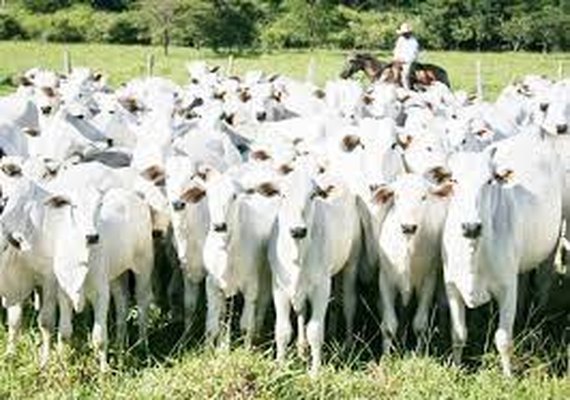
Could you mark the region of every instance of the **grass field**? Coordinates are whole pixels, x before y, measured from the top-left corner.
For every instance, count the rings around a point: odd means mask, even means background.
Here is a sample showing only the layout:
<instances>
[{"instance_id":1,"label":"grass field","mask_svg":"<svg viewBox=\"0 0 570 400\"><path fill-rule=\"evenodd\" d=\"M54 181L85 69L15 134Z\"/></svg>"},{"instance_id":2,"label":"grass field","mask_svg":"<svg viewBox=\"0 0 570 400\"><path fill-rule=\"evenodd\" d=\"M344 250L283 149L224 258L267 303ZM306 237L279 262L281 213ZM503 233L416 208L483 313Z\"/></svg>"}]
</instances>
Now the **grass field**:
<instances>
[{"instance_id":1,"label":"grass field","mask_svg":"<svg viewBox=\"0 0 570 400\"><path fill-rule=\"evenodd\" d=\"M366 343L359 343L351 353L328 342L325 354L327 363L319 377L313 381L308 377L303 362L293 355L285 366L274 365L271 346L249 352L239 347L229 352L214 352L195 345L176 346L177 336L168 324L159 321L152 326L151 357L143 357L138 350L131 350L119 361L111 351L112 373L100 375L81 325L75 345L58 355L55 351L48 370L39 371L36 358L40 337L34 324L28 319L17 353L12 359L0 358L0 398L43 399L85 398L230 399L260 398L315 399L432 399L559 399L570 398L570 378L553 376L551 368L554 361L544 357L535 357L536 352L517 349L518 378L507 380L502 378L492 345L477 369L462 370L448 365L445 357L418 357L409 352L404 355L379 359L370 355ZM14 90L7 83L11 77L32 66L41 66L60 69L64 47L69 49L74 65L84 65L103 70L115 85L145 73L145 57L152 52L156 57L155 74L170 77L181 83L185 81L185 62L202 58L226 67L228 57L210 52L174 47L169 58L163 57L159 48L133 46L87 45L63 45L22 42L0 42L0 94ZM423 60L443 65L448 70L455 87L473 91L475 84L475 62L480 59L488 99L494 98L500 89L514 78L528 73L545 74L556 78L561 61L566 77L570 72L570 54L542 54L430 52L425 54ZM234 57L234 71L239 73L251 69L278 72L300 78L305 76L310 59L314 57L317 68L317 80L320 84L338 75L345 53L338 51L289 51L269 54L248 54ZM6 332L0 327L0 352L6 347Z\"/></svg>"},{"instance_id":2,"label":"grass field","mask_svg":"<svg viewBox=\"0 0 570 400\"><path fill-rule=\"evenodd\" d=\"M185 63L191 60L204 59L213 63L226 67L228 63L228 55L220 55L208 50L197 50L186 48L173 48L169 58L164 57L160 48L152 47L87 44L66 45L47 43L25 42L0 42L0 85L0 92L5 93L10 90L6 83L9 78L33 66L40 66L61 69L64 49L69 49L73 64L87 66L101 70L110 75L111 83L118 84L132 78L146 73L146 58L149 53L156 56L155 74L172 78L181 83L185 82L186 76ZM513 79L528 74L542 74L554 77L558 76L561 64L563 76L570 76L570 53L541 54L533 53L476 53L454 52L425 52L422 56L423 61L439 64L447 69L454 87L471 91L475 90L476 61L480 59L486 98L493 99L501 89ZM342 67L346 51L320 50L312 52L305 51L287 51L261 54L249 53L235 56L233 64L234 72L238 73L252 69L259 69L272 73L276 72L299 78L306 77L307 67L313 56L316 63L316 82L322 84L327 80L337 77ZM378 52L383 58L388 57L387 53Z\"/></svg>"}]
</instances>

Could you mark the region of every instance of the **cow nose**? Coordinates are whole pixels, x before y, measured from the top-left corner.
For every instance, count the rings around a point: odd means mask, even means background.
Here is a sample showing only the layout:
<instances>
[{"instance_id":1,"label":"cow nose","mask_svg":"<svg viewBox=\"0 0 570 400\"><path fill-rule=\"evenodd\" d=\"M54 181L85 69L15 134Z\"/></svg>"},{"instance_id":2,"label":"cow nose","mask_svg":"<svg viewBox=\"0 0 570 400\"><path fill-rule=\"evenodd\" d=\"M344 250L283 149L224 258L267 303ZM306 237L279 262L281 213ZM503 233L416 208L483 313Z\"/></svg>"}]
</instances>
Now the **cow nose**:
<instances>
[{"instance_id":1,"label":"cow nose","mask_svg":"<svg viewBox=\"0 0 570 400\"><path fill-rule=\"evenodd\" d=\"M540 111L545 112L548 110L549 104L547 103L541 103L539 107L540 107Z\"/></svg>"},{"instance_id":2,"label":"cow nose","mask_svg":"<svg viewBox=\"0 0 570 400\"><path fill-rule=\"evenodd\" d=\"M256 113L256 117L258 121L265 121L267 118L267 113L264 111L260 112L258 112Z\"/></svg>"},{"instance_id":3,"label":"cow nose","mask_svg":"<svg viewBox=\"0 0 570 400\"><path fill-rule=\"evenodd\" d=\"M98 234L90 234L86 235L86 240L88 245L94 245L98 243L100 238Z\"/></svg>"},{"instance_id":4,"label":"cow nose","mask_svg":"<svg viewBox=\"0 0 570 400\"><path fill-rule=\"evenodd\" d=\"M51 113L52 109L52 107L50 106L42 106L40 109L43 115L47 115Z\"/></svg>"},{"instance_id":5,"label":"cow nose","mask_svg":"<svg viewBox=\"0 0 570 400\"><path fill-rule=\"evenodd\" d=\"M225 223L217 223L213 225L213 227L214 231L218 233L222 233L227 232L227 224Z\"/></svg>"},{"instance_id":6,"label":"cow nose","mask_svg":"<svg viewBox=\"0 0 570 400\"><path fill-rule=\"evenodd\" d=\"M477 223L462 223L461 227L463 232L463 235L465 238L474 239L478 238L481 234L482 229L482 225L483 224L475 222Z\"/></svg>"},{"instance_id":7,"label":"cow nose","mask_svg":"<svg viewBox=\"0 0 570 400\"><path fill-rule=\"evenodd\" d=\"M302 239L306 237L307 233L307 228L303 227L295 227L297 228L293 228L290 230L291 236L295 239Z\"/></svg>"},{"instance_id":8,"label":"cow nose","mask_svg":"<svg viewBox=\"0 0 570 400\"><path fill-rule=\"evenodd\" d=\"M558 134L563 134L567 133L568 129L568 125L566 124L560 124L556 126L556 130Z\"/></svg>"},{"instance_id":9,"label":"cow nose","mask_svg":"<svg viewBox=\"0 0 570 400\"><path fill-rule=\"evenodd\" d=\"M172 206L175 212L176 211L180 211L184 210L185 206L186 205L184 201L178 200L176 200L172 202Z\"/></svg>"},{"instance_id":10,"label":"cow nose","mask_svg":"<svg viewBox=\"0 0 570 400\"><path fill-rule=\"evenodd\" d=\"M403 234L408 235L412 235L416 233L418 226L415 224L402 224L401 227Z\"/></svg>"}]
</instances>

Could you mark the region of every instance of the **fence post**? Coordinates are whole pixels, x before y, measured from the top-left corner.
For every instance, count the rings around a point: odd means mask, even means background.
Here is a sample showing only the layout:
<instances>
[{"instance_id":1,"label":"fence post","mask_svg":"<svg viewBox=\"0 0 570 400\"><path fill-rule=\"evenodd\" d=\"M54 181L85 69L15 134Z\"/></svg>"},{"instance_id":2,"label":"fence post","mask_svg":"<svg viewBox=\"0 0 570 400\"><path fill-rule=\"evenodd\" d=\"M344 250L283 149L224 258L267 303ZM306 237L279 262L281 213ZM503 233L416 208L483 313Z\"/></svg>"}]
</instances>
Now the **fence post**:
<instances>
[{"instance_id":1,"label":"fence post","mask_svg":"<svg viewBox=\"0 0 570 400\"><path fill-rule=\"evenodd\" d=\"M558 80L562 80L563 79L564 71L563 62L564 61L560 60L558 62Z\"/></svg>"},{"instance_id":2,"label":"fence post","mask_svg":"<svg viewBox=\"0 0 570 400\"><path fill-rule=\"evenodd\" d=\"M232 75L234 60L233 54L230 54L228 58L228 60L226 68L226 74L227 76L231 76Z\"/></svg>"},{"instance_id":3,"label":"fence post","mask_svg":"<svg viewBox=\"0 0 570 400\"><path fill-rule=\"evenodd\" d=\"M147 77L153 77L155 59L153 54L148 54L147 57L146 63Z\"/></svg>"},{"instance_id":4,"label":"fence post","mask_svg":"<svg viewBox=\"0 0 570 400\"><path fill-rule=\"evenodd\" d=\"M71 74L72 68L71 60L71 56L70 53L68 49L64 49L63 56L63 72L67 75Z\"/></svg>"},{"instance_id":5,"label":"fence post","mask_svg":"<svg viewBox=\"0 0 570 400\"><path fill-rule=\"evenodd\" d=\"M309 61L307 68L306 78L306 82L315 84L316 66L316 61L314 56L312 55Z\"/></svg>"},{"instance_id":6,"label":"fence post","mask_svg":"<svg viewBox=\"0 0 570 400\"><path fill-rule=\"evenodd\" d=\"M483 101L484 94L483 93L483 85L481 73L481 61L477 59L476 64L476 91L477 97L479 101Z\"/></svg>"}]
</instances>

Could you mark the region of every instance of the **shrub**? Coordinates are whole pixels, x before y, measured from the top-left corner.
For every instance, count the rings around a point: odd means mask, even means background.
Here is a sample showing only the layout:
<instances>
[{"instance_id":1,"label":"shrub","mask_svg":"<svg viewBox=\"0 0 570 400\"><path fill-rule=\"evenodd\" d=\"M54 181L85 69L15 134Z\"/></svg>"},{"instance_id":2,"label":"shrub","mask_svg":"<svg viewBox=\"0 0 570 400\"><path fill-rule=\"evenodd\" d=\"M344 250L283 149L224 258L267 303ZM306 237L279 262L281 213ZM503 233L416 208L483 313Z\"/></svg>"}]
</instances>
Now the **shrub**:
<instances>
[{"instance_id":1,"label":"shrub","mask_svg":"<svg viewBox=\"0 0 570 400\"><path fill-rule=\"evenodd\" d=\"M133 12L122 13L112 17L107 24L104 36L104 41L109 43L132 44L146 44L150 43L150 34L148 26L144 23L138 15Z\"/></svg>"},{"instance_id":2,"label":"shrub","mask_svg":"<svg viewBox=\"0 0 570 400\"><path fill-rule=\"evenodd\" d=\"M70 0L22 0L22 3L26 9L32 12L37 13L51 13L63 8L70 6Z\"/></svg>"},{"instance_id":3,"label":"shrub","mask_svg":"<svg viewBox=\"0 0 570 400\"><path fill-rule=\"evenodd\" d=\"M25 38L26 36L25 32L19 21L13 16L9 14L4 12L0 12L0 40L14 39L18 39Z\"/></svg>"}]
</instances>

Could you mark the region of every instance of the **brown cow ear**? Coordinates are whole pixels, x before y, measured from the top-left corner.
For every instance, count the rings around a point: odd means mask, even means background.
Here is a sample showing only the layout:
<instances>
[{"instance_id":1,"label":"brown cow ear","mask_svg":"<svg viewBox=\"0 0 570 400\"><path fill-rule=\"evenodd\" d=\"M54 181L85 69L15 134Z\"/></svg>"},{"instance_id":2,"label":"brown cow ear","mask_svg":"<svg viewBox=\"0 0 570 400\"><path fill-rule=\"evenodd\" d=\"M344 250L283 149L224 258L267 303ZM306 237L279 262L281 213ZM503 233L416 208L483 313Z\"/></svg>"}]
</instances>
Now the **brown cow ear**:
<instances>
[{"instance_id":1,"label":"brown cow ear","mask_svg":"<svg viewBox=\"0 0 570 400\"><path fill-rule=\"evenodd\" d=\"M206 192L204 189L197 187L193 187L188 189L182 194L181 199L187 202L194 204L198 203L201 200L206 196Z\"/></svg>"},{"instance_id":2,"label":"brown cow ear","mask_svg":"<svg viewBox=\"0 0 570 400\"><path fill-rule=\"evenodd\" d=\"M160 181L165 177L165 173L164 169L159 166L155 165L149 167L142 172L141 175L144 178L154 183Z\"/></svg>"},{"instance_id":3,"label":"brown cow ear","mask_svg":"<svg viewBox=\"0 0 570 400\"><path fill-rule=\"evenodd\" d=\"M370 96L369 94L365 94L362 99L364 104L367 105L369 105L373 103L374 101L374 97Z\"/></svg>"},{"instance_id":4,"label":"brown cow ear","mask_svg":"<svg viewBox=\"0 0 570 400\"><path fill-rule=\"evenodd\" d=\"M511 182L514 177L514 171L511 169L507 169L498 173L500 172L495 172L494 175L494 180L498 182L499 183L503 184Z\"/></svg>"},{"instance_id":5,"label":"brown cow ear","mask_svg":"<svg viewBox=\"0 0 570 400\"><path fill-rule=\"evenodd\" d=\"M401 148L405 150L406 150L408 146L412 143L413 139L414 138L410 135L397 135L396 140L396 141Z\"/></svg>"},{"instance_id":6,"label":"brown cow ear","mask_svg":"<svg viewBox=\"0 0 570 400\"><path fill-rule=\"evenodd\" d=\"M450 179L452 175L450 171L441 166L438 166L433 168L427 172L427 176L434 181L439 184L449 180Z\"/></svg>"},{"instance_id":7,"label":"brown cow ear","mask_svg":"<svg viewBox=\"0 0 570 400\"><path fill-rule=\"evenodd\" d=\"M359 136L353 135L346 135L342 140L342 147L343 151L348 152L352 152L358 145L362 146L362 144Z\"/></svg>"},{"instance_id":8,"label":"brown cow ear","mask_svg":"<svg viewBox=\"0 0 570 400\"><path fill-rule=\"evenodd\" d=\"M293 171L293 167L291 165L287 164L282 164L278 169L279 173L283 175L286 175Z\"/></svg>"},{"instance_id":9,"label":"brown cow ear","mask_svg":"<svg viewBox=\"0 0 570 400\"><path fill-rule=\"evenodd\" d=\"M257 192L262 195L266 197L272 197L276 196L280 194L280 190L279 189L274 183L270 182L264 182L257 187Z\"/></svg>"},{"instance_id":10,"label":"brown cow ear","mask_svg":"<svg viewBox=\"0 0 570 400\"><path fill-rule=\"evenodd\" d=\"M6 164L2 165L1 169L7 176L12 177L18 177L22 176L22 170L20 166L19 165L10 163L11 164Z\"/></svg>"},{"instance_id":11,"label":"brown cow ear","mask_svg":"<svg viewBox=\"0 0 570 400\"><path fill-rule=\"evenodd\" d=\"M61 195L55 195L46 200L44 204L47 206L55 208L61 208L72 203L71 202L67 197Z\"/></svg>"},{"instance_id":12,"label":"brown cow ear","mask_svg":"<svg viewBox=\"0 0 570 400\"><path fill-rule=\"evenodd\" d=\"M430 193L439 197L446 197L450 195L453 191L453 184L450 182L448 182L431 189L430 188Z\"/></svg>"},{"instance_id":13,"label":"brown cow ear","mask_svg":"<svg viewBox=\"0 0 570 400\"><path fill-rule=\"evenodd\" d=\"M20 86L28 87L33 86L33 82L25 76L21 76L20 78L19 76L18 82Z\"/></svg>"},{"instance_id":14,"label":"brown cow ear","mask_svg":"<svg viewBox=\"0 0 570 400\"><path fill-rule=\"evenodd\" d=\"M321 89L318 89L313 92L313 93L316 98L320 99L324 99L326 96L326 95L325 91Z\"/></svg>"},{"instance_id":15,"label":"brown cow ear","mask_svg":"<svg viewBox=\"0 0 570 400\"><path fill-rule=\"evenodd\" d=\"M374 203L379 204L385 204L387 203L393 198L394 192L393 190L386 186L380 186L373 194L373 199Z\"/></svg>"},{"instance_id":16,"label":"brown cow ear","mask_svg":"<svg viewBox=\"0 0 570 400\"><path fill-rule=\"evenodd\" d=\"M271 156L264 150L257 150L253 152L252 151L250 158L254 160L261 161L265 161L271 159Z\"/></svg>"}]
</instances>

